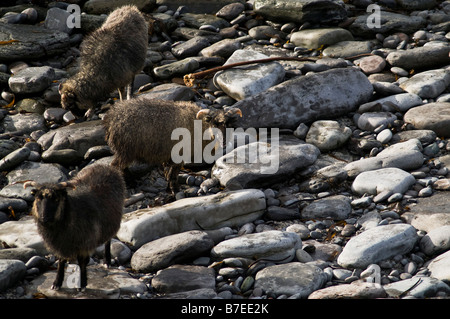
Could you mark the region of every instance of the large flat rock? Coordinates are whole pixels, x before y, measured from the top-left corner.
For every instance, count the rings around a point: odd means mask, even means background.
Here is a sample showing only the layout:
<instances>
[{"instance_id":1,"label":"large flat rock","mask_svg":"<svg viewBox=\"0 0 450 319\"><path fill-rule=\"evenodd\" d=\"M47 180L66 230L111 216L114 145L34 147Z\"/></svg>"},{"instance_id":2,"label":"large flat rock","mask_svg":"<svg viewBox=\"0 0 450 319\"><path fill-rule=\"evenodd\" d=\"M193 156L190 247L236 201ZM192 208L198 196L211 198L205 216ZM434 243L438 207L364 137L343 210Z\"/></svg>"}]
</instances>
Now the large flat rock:
<instances>
[{"instance_id":1,"label":"large flat rock","mask_svg":"<svg viewBox=\"0 0 450 319\"><path fill-rule=\"evenodd\" d=\"M307 29L295 32L291 36L290 41L297 46L306 48L311 49L317 49L322 46L326 46L334 44L343 41L351 41L354 39L352 35L348 30L341 28L321 28L317 29Z\"/></svg>"},{"instance_id":2,"label":"large flat rock","mask_svg":"<svg viewBox=\"0 0 450 319\"><path fill-rule=\"evenodd\" d=\"M270 231L264 231L259 233L247 234L226 240L213 247L211 251L211 255L216 258L240 257L259 260L260 259L269 260L278 263L284 263L292 261L295 255L295 251L302 248L302 242L299 235L293 232L289 232L274 230Z\"/></svg>"},{"instance_id":3,"label":"large flat rock","mask_svg":"<svg viewBox=\"0 0 450 319\"><path fill-rule=\"evenodd\" d=\"M288 0L256 0L254 3L254 9L256 13L272 20L297 22L298 23L310 22L315 23L322 23L340 21L344 20L347 16L347 13L344 7L339 1L331 0L298 0L294 1Z\"/></svg>"},{"instance_id":4,"label":"large flat rock","mask_svg":"<svg viewBox=\"0 0 450 319\"><path fill-rule=\"evenodd\" d=\"M415 129L420 130L431 130L435 132L438 137L450 137L450 103L446 102L435 102L426 104L412 108L405 113L404 117L404 121L413 125Z\"/></svg>"},{"instance_id":5,"label":"large flat rock","mask_svg":"<svg viewBox=\"0 0 450 319\"><path fill-rule=\"evenodd\" d=\"M326 274L317 266L309 264L297 262L292 262L290 263L277 265L268 267L258 272L256 276L255 286L263 289L264 291L279 295L283 294L289 296L295 295L301 298L305 298L311 294L315 290L322 288L326 281Z\"/></svg>"},{"instance_id":6,"label":"large flat rock","mask_svg":"<svg viewBox=\"0 0 450 319\"><path fill-rule=\"evenodd\" d=\"M146 12L150 12L156 5L157 0L89 0L84 4L83 11L90 14L106 14L124 5L133 5L137 6L139 10Z\"/></svg>"},{"instance_id":7,"label":"large flat rock","mask_svg":"<svg viewBox=\"0 0 450 319\"><path fill-rule=\"evenodd\" d=\"M430 70L418 73L413 76L400 84L401 88L410 93L418 94L421 98L435 98L445 91L450 83L450 70L446 69L436 69L434 70ZM448 52L447 54L447 60L448 58Z\"/></svg>"},{"instance_id":8,"label":"large flat rock","mask_svg":"<svg viewBox=\"0 0 450 319\"><path fill-rule=\"evenodd\" d=\"M311 144L306 144L297 139L287 140L265 142L259 141L240 146L223 156L217 159L211 172L212 176L216 177L222 185L227 187L236 186L240 188L262 187L260 186L283 180L300 170L312 165L320 154L320 150L315 146Z\"/></svg>"},{"instance_id":9,"label":"large flat rock","mask_svg":"<svg viewBox=\"0 0 450 319\"><path fill-rule=\"evenodd\" d=\"M228 95L237 100L241 100L264 91L273 86L281 82L285 74L284 68L277 62L272 62L270 63L254 64L234 68L217 73L214 77L214 82L216 86L221 88ZM225 65L238 62L269 58L265 55L251 50L236 50L227 61Z\"/></svg>"},{"instance_id":10,"label":"large flat rock","mask_svg":"<svg viewBox=\"0 0 450 319\"><path fill-rule=\"evenodd\" d=\"M101 120L94 120L61 127L55 130L50 131L40 137L37 142L42 146L43 150L49 151L56 150L72 149L77 151L78 155L82 157L90 147L101 145L106 145L104 128Z\"/></svg>"},{"instance_id":11,"label":"large flat rock","mask_svg":"<svg viewBox=\"0 0 450 319\"><path fill-rule=\"evenodd\" d=\"M332 119L357 109L359 105L368 102L372 95L373 91L372 85L366 76L360 71L354 68L338 68L314 74L297 77L274 86L265 91L235 103L233 106L241 109L243 116L235 125L246 128L251 127L258 128L263 127L267 128L271 127L295 129L301 122L306 123L321 119Z\"/></svg>"},{"instance_id":12,"label":"large flat rock","mask_svg":"<svg viewBox=\"0 0 450 319\"><path fill-rule=\"evenodd\" d=\"M407 50L397 50L389 53L386 59L392 66L400 67L408 70L419 67L422 68L443 65L448 62L450 49L450 45L429 45L425 46Z\"/></svg>"},{"instance_id":13,"label":"large flat rock","mask_svg":"<svg viewBox=\"0 0 450 319\"><path fill-rule=\"evenodd\" d=\"M255 220L263 215L266 207L265 196L262 191L254 189L248 189L246 190L227 192L209 196L182 199L172 203L162 206L153 208L141 209L128 214L124 215L121 226L116 236L122 241L130 245L132 249L137 249L146 243L158 238L190 230L208 230L217 229L223 227L236 227Z\"/></svg>"},{"instance_id":14,"label":"large flat rock","mask_svg":"<svg viewBox=\"0 0 450 319\"><path fill-rule=\"evenodd\" d=\"M418 199L417 204L409 206L409 210L405 212L402 216L406 221L417 229L429 232L434 229L444 226L450 225L450 197L448 192L444 191L436 191L431 197L421 198Z\"/></svg>"},{"instance_id":15,"label":"large flat rock","mask_svg":"<svg viewBox=\"0 0 450 319\"><path fill-rule=\"evenodd\" d=\"M42 237L39 235L36 224L32 218L28 218L17 221L10 221L0 224L0 241L6 243L9 247L26 248L32 248L36 250L39 255L44 255L48 253L48 251L45 246Z\"/></svg>"},{"instance_id":16,"label":"large flat rock","mask_svg":"<svg viewBox=\"0 0 450 319\"><path fill-rule=\"evenodd\" d=\"M132 277L125 271L114 268L104 269L103 265L97 264L88 266L87 271L88 283L85 292L78 291L79 283L79 267L75 264L69 264L66 268L65 275L62 287L58 290L51 289L52 284L56 276L56 270L47 271L43 274L32 281L32 283L28 289L32 293L39 293L50 299L118 299L121 295L125 295L143 293L147 291L146 285L141 281Z\"/></svg>"},{"instance_id":17,"label":"large flat rock","mask_svg":"<svg viewBox=\"0 0 450 319\"><path fill-rule=\"evenodd\" d=\"M48 57L65 52L70 48L69 37L67 33L54 30L50 30L38 25L12 24L0 23L0 41L10 41L0 46L0 61L35 60Z\"/></svg>"},{"instance_id":18,"label":"large flat rock","mask_svg":"<svg viewBox=\"0 0 450 319\"><path fill-rule=\"evenodd\" d=\"M426 24L426 20L419 16L413 16L384 11L379 11L380 15L379 26L375 27L377 22L374 18L377 12L358 16L349 28L353 35L369 37L373 36L377 33L386 34L393 31L397 32L412 33L418 30Z\"/></svg>"},{"instance_id":19,"label":"large flat rock","mask_svg":"<svg viewBox=\"0 0 450 319\"><path fill-rule=\"evenodd\" d=\"M373 227L350 239L337 259L337 263L343 267L348 268L359 268L364 269L369 265L392 257L399 254L404 254L410 251L414 246L418 238L415 228L410 225L402 224L393 224L389 225Z\"/></svg>"}]
</instances>

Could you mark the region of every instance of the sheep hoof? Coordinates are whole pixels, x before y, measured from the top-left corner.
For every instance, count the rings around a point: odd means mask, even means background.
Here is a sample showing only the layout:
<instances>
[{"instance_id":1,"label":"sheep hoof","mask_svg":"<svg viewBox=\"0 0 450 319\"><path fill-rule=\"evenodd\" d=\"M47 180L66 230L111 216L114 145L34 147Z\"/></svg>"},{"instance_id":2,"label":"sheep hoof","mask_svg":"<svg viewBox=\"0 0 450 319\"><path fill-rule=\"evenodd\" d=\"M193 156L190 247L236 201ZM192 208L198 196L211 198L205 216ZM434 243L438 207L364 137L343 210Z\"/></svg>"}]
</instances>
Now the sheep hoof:
<instances>
[{"instance_id":1,"label":"sheep hoof","mask_svg":"<svg viewBox=\"0 0 450 319\"><path fill-rule=\"evenodd\" d=\"M53 284L51 287L52 290L58 291L60 288L60 286Z\"/></svg>"},{"instance_id":2,"label":"sheep hoof","mask_svg":"<svg viewBox=\"0 0 450 319\"><path fill-rule=\"evenodd\" d=\"M80 292L84 292L83 293L86 291L86 287L83 287L76 289Z\"/></svg>"}]
</instances>

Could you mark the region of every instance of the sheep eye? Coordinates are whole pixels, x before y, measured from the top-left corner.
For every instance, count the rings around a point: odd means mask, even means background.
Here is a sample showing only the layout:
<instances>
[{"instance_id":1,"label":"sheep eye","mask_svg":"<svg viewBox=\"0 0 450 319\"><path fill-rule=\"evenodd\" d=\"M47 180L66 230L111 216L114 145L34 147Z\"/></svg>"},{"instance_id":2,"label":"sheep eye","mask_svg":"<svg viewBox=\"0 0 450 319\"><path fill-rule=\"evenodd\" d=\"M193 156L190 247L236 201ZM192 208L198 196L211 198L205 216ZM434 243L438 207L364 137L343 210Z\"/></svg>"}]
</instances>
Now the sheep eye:
<instances>
[{"instance_id":1,"label":"sheep eye","mask_svg":"<svg viewBox=\"0 0 450 319\"><path fill-rule=\"evenodd\" d=\"M205 117L205 122L209 123L210 121L211 123L212 117L208 115L206 116Z\"/></svg>"}]
</instances>

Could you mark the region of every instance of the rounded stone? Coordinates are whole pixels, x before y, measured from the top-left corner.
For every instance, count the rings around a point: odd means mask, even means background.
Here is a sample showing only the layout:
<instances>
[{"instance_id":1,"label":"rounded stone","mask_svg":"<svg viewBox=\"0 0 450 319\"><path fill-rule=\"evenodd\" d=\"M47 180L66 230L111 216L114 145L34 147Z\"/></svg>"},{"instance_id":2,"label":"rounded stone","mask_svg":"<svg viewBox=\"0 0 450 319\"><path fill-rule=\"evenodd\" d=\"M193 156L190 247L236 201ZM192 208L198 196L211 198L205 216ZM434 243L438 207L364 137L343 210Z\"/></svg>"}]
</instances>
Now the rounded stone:
<instances>
[{"instance_id":1,"label":"rounded stone","mask_svg":"<svg viewBox=\"0 0 450 319\"><path fill-rule=\"evenodd\" d=\"M371 56L369 56L361 59L359 67L361 68L361 70L367 74L378 73L382 71L385 67L386 63L385 59L379 56L375 55Z\"/></svg>"},{"instance_id":2,"label":"rounded stone","mask_svg":"<svg viewBox=\"0 0 450 319\"><path fill-rule=\"evenodd\" d=\"M416 129L421 130L431 130L435 132L439 137L450 137L450 103L446 102L436 102L434 103L430 103L412 108L405 113L404 117L404 121L413 125Z\"/></svg>"},{"instance_id":3,"label":"rounded stone","mask_svg":"<svg viewBox=\"0 0 450 319\"><path fill-rule=\"evenodd\" d=\"M294 295L305 298L314 291L321 288L327 280L327 275L317 266L296 262L282 264L268 267L258 272L256 276L255 288L261 288L265 291L277 295L285 295L289 296ZM293 274L297 274L294 277Z\"/></svg>"},{"instance_id":4,"label":"rounded stone","mask_svg":"<svg viewBox=\"0 0 450 319\"><path fill-rule=\"evenodd\" d=\"M322 151L329 151L338 148L344 144L351 137L352 133L350 128L335 121L329 120L321 120L313 123L310 128L306 136L306 142L312 144L316 146Z\"/></svg>"},{"instance_id":5,"label":"rounded stone","mask_svg":"<svg viewBox=\"0 0 450 319\"><path fill-rule=\"evenodd\" d=\"M415 228L407 224L392 224L383 226L373 227L350 239L345 246L342 252L337 259L338 264L345 268L365 268L370 265L393 257L397 255L404 254L412 250L418 238Z\"/></svg>"},{"instance_id":6,"label":"rounded stone","mask_svg":"<svg viewBox=\"0 0 450 319\"><path fill-rule=\"evenodd\" d=\"M392 168L384 168L360 173L355 179L351 187L354 192L361 195L366 193L376 195L387 190L393 193L405 193L416 181L414 177L410 173L398 168L390 167Z\"/></svg>"}]
</instances>

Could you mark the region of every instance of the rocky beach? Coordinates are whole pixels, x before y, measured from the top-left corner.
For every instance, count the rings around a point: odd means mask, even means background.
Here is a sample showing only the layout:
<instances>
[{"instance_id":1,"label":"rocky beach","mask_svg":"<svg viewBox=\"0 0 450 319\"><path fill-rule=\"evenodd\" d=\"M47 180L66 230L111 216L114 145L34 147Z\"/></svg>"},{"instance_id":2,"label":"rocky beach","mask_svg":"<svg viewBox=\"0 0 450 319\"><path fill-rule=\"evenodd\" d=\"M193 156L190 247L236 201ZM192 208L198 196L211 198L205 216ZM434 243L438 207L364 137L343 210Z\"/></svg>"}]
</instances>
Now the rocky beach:
<instances>
[{"instance_id":1,"label":"rocky beach","mask_svg":"<svg viewBox=\"0 0 450 319\"><path fill-rule=\"evenodd\" d=\"M230 300L312 299L450 299L450 1L432 0L298 0L238 0L143 0L115 1L99 0L37 1L5 0L0 7L0 299L221 299ZM135 76L133 87L134 97L194 102L203 108L240 108L242 115L233 127L226 154L207 165L185 165L178 177L180 190L171 202L162 168L136 162L130 169L132 181L127 180L127 193L121 226L111 245L113 264L108 270L102 266L103 248L99 247L88 263L88 285L85 293L77 290L78 271L76 261L66 268L66 280L60 290L49 289L56 275L57 259L46 247L29 212L35 196L22 186L24 181L55 182L67 181L86 165L110 164L114 154L106 142L102 118L119 98L117 90L99 104L92 119L79 119L62 107L58 85L77 72L80 60L80 46L85 36L102 25L110 11L124 4L135 4L147 19L149 40L144 70ZM267 58L275 60L226 68L201 78L194 75L212 68ZM193 75L189 84L186 75Z\"/></svg>"}]
</instances>

